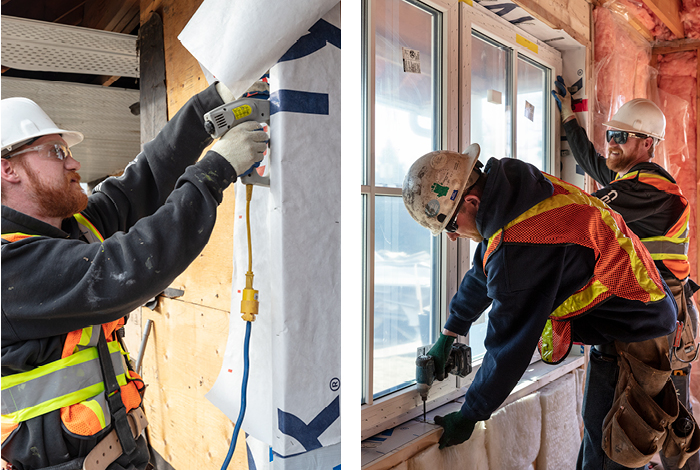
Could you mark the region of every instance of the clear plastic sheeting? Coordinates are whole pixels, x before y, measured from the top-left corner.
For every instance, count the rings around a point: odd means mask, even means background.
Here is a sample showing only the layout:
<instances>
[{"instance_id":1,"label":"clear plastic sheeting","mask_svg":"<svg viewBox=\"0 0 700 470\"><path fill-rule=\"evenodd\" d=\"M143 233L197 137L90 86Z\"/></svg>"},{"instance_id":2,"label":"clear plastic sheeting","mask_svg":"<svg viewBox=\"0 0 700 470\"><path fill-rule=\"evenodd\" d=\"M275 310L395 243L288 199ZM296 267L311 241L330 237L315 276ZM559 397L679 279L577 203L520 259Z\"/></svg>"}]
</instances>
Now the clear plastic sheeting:
<instances>
[{"instance_id":1,"label":"clear plastic sheeting","mask_svg":"<svg viewBox=\"0 0 700 470\"><path fill-rule=\"evenodd\" d=\"M651 56L651 46L640 34L630 27L624 16L608 8L596 8L593 13L595 28L595 106L593 112L593 128L590 132L595 148L602 152L605 147L605 129L601 124L609 120L616 111L626 102L635 98L649 98L651 89L650 81L656 70L649 66ZM613 7L617 2L608 2L606 6Z\"/></svg>"}]
</instances>

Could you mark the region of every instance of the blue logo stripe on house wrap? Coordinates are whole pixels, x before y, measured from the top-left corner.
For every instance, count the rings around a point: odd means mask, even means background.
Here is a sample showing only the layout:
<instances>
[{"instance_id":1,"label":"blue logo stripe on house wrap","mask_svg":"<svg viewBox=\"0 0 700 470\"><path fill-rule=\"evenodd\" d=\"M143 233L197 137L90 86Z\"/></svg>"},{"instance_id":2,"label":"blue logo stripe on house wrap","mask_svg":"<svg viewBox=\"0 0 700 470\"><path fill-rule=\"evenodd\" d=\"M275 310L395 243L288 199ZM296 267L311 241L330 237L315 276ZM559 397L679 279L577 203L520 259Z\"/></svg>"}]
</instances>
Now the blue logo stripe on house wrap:
<instances>
[{"instance_id":1,"label":"blue logo stripe on house wrap","mask_svg":"<svg viewBox=\"0 0 700 470\"><path fill-rule=\"evenodd\" d=\"M321 434L340 416L339 395L334 400L311 421L308 425L296 416L278 409L278 414L279 430L283 433L297 440L304 448L307 452L322 447L318 439Z\"/></svg>"},{"instance_id":2,"label":"blue logo stripe on house wrap","mask_svg":"<svg viewBox=\"0 0 700 470\"><path fill-rule=\"evenodd\" d=\"M321 93L307 92L295 90L286 90L282 89L272 93L270 97L270 114L273 115L279 112L291 112L308 114L329 115L329 98L327 93Z\"/></svg>"},{"instance_id":3,"label":"blue logo stripe on house wrap","mask_svg":"<svg viewBox=\"0 0 700 470\"><path fill-rule=\"evenodd\" d=\"M339 28L322 19L309 28L309 33L299 38L295 44L282 56L278 62L282 62L297 59L311 54L323 48L328 42L340 49L340 44L341 32Z\"/></svg>"}]
</instances>

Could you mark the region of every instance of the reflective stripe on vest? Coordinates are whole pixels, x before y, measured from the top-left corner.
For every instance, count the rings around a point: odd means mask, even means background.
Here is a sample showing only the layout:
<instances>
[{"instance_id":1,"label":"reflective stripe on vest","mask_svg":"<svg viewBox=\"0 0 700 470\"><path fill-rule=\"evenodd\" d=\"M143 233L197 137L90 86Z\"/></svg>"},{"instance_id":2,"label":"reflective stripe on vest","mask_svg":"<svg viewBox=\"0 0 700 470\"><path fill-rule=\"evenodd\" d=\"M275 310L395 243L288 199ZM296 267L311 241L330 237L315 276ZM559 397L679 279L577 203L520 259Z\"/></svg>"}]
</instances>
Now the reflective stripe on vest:
<instances>
[{"instance_id":1,"label":"reflective stripe on vest","mask_svg":"<svg viewBox=\"0 0 700 470\"><path fill-rule=\"evenodd\" d=\"M105 390L97 348L88 348L64 358L22 373L10 375L2 378L2 410L3 420L9 420L17 423L78 403L103 395ZM126 366L124 360L125 353L117 341L107 343L120 387L126 385ZM105 423L102 409L95 410L100 420Z\"/></svg>"},{"instance_id":2,"label":"reflective stripe on vest","mask_svg":"<svg viewBox=\"0 0 700 470\"><path fill-rule=\"evenodd\" d=\"M82 214L78 213L73 216L80 226L81 226L86 230L81 230L82 235L87 239L89 243L104 242L104 238L101 234L88 219L85 218Z\"/></svg>"},{"instance_id":3,"label":"reflective stripe on vest","mask_svg":"<svg viewBox=\"0 0 700 470\"><path fill-rule=\"evenodd\" d=\"M681 281L690 275L690 267L688 257L690 207L679 186L666 178L660 175L636 171L617 178L613 182L638 178L640 182L650 185L663 192L679 197L685 209L671 228L664 234L660 236L641 238L642 242L655 260L660 261Z\"/></svg>"},{"instance_id":4,"label":"reflective stripe on vest","mask_svg":"<svg viewBox=\"0 0 700 470\"><path fill-rule=\"evenodd\" d=\"M81 233L89 243L104 242L104 239L100 232L94 227L94 225L81 214L76 214L73 216L81 228ZM11 242L17 241L31 237L38 237L41 235L33 235L17 232L15 233L1 234L2 239Z\"/></svg>"},{"instance_id":5,"label":"reflective stripe on vest","mask_svg":"<svg viewBox=\"0 0 700 470\"><path fill-rule=\"evenodd\" d=\"M504 243L559 244L576 244L593 249L597 260L591 281L559 305L550 315L538 345L544 362L556 364L565 359L572 345L572 337L570 320L587 312L611 296L646 302L658 301L665 297L662 281L654 264L639 240L624 223L622 217L599 200L588 195L576 187L546 174L556 190L552 196L529 209L490 237L484 257L484 269L486 273L488 257ZM573 223L561 223L562 219Z\"/></svg>"}]
</instances>

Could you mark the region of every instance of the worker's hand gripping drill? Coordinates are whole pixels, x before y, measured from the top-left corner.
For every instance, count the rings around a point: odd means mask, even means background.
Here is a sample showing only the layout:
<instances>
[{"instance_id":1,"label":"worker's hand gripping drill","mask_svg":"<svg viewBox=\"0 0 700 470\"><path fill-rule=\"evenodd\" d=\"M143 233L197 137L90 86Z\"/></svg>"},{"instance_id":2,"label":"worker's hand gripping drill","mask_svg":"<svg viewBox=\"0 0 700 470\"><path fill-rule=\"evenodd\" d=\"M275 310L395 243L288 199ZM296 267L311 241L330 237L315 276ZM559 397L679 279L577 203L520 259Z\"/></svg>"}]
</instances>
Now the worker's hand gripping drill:
<instances>
[{"instance_id":1,"label":"worker's hand gripping drill","mask_svg":"<svg viewBox=\"0 0 700 470\"><path fill-rule=\"evenodd\" d=\"M452 345L457 338L453 336L445 335L441 333L438 340L428 352L427 355L433 358L435 369L435 379L442 382L447 376L449 371L446 370L446 365L451 351Z\"/></svg>"},{"instance_id":2,"label":"worker's hand gripping drill","mask_svg":"<svg viewBox=\"0 0 700 470\"><path fill-rule=\"evenodd\" d=\"M225 104L204 115L205 123L208 132L214 137L221 137L213 146L212 150L224 157L233 167L239 177L246 175L263 159L269 138L258 121L263 122L269 120L269 100L251 98L234 101L232 93L222 83L217 83L216 88ZM257 81L251 88L256 87L256 91L260 86Z\"/></svg>"},{"instance_id":3,"label":"worker's hand gripping drill","mask_svg":"<svg viewBox=\"0 0 700 470\"><path fill-rule=\"evenodd\" d=\"M571 100L571 93L569 93L563 79L561 76L557 76L555 83L555 90L552 90L551 93L555 100L558 108L560 110L562 122L563 122L574 116Z\"/></svg>"}]
</instances>

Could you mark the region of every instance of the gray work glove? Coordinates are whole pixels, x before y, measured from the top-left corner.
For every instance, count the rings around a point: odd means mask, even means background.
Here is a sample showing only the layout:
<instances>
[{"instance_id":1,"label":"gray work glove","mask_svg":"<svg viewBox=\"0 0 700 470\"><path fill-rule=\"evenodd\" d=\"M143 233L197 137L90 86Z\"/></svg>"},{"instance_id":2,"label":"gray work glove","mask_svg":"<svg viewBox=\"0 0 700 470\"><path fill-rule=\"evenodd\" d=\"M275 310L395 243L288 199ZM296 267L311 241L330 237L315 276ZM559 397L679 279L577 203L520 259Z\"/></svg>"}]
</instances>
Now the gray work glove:
<instances>
[{"instance_id":1,"label":"gray work glove","mask_svg":"<svg viewBox=\"0 0 700 470\"><path fill-rule=\"evenodd\" d=\"M434 361L436 379L440 381L445 379L448 373L445 369L446 363L451 351L452 344L457 338L453 336L445 335L441 333L440 337L430 350L428 351L427 355L432 356Z\"/></svg>"},{"instance_id":2,"label":"gray work glove","mask_svg":"<svg viewBox=\"0 0 700 470\"><path fill-rule=\"evenodd\" d=\"M226 159L233 167L239 177L246 174L263 159L269 138L266 132L264 132L260 124L252 121L246 121L234 127L225 134L213 145L211 149Z\"/></svg>"},{"instance_id":3,"label":"gray work glove","mask_svg":"<svg viewBox=\"0 0 700 470\"><path fill-rule=\"evenodd\" d=\"M473 432L476 422L465 418L460 410L443 416L435 416L434 422L445 429L439 441L439 449L463 443L469 439Z\"/></svg>"},{"instance_id":4,"label":"gray work glove","mask_svg":"<svg viewBox=\"0 0 700 470\"><path fill-rule=\"evenodd\" d=\"M562 123L574 115L571 100L571 94L567 90L566 86L562 77L558 75L555 84L555 90L552 90L551 93L555 100L558 108L560 110Z\"/></svg>"}]
</instances>

